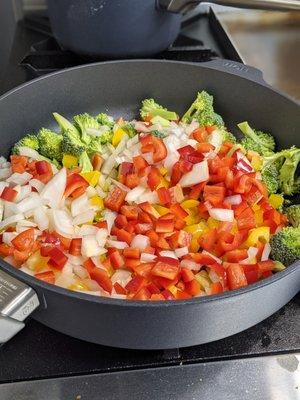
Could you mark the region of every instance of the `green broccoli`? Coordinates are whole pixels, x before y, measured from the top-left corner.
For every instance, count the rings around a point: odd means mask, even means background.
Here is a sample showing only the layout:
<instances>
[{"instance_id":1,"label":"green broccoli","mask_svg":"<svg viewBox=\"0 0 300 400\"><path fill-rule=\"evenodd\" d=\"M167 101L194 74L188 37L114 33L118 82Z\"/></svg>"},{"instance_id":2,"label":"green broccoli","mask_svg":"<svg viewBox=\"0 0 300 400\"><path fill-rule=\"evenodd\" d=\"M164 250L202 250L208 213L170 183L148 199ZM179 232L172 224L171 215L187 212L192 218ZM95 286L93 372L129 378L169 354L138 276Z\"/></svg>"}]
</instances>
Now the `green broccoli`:
<instances>
[{"instance_id":1,"label":"green broccoli","mask_svg":"<svg viewBox=\"0 0 300 400\"><path fill-rule=\"evenodd\" d=\"M237 139L236 138L231 132L227 131L225 127L223 127L220 129L218 130L222 133L223 141L223 142L227 142L236 143Z\"/></svg>"},{"instance_id":2,"label":"green broccoli","mask_svg":"<svg viewBox=\"0 0 300 400\"><path fill-rule=\"evenodd\" d=\"M61 129L62 133L67 131L72 132L75 134L79 134L79 132L75 126L67 119L61 115L55 112L53 114L54 117Z\"/></svg>"},{"instance_id":3,"label":"green broccoli","mask_svg":"<svg viewBox=\"0 0 300 400\"><path fill-rule=\"evenodd\" d=\"M249 126L248 122L243 122L237 125L245 136L246 137L242 139L241 143L246 150L251 150L256 152L263 156L268 156L274 153L275 147L275 141L272 135L259 131L254 130Z\"/></svg>"},{"instance_id":4,"label":"green broccoli","mask_svg":"<svg viewBox=\"0 0 300 400\"><path fill-rule=\"evenodd\" d=\"M101 137L95 136L93 137L92 137L90 142L89 143L86 148L87 153L93 155L91 154L97 153L101 153L102 147L101 141Z\"/></svg>"},{"instance_id":5,"label":"green broccoli","mask_svg":"<svg viewBox=\"0 0 300 400\"><path fill-rule=\"evenodd\" d=\"M273 259L282 263L283 265L288 266L300 259L300 228L286 227L276 234L272 236L270 241L271 249L271 254Z\"/></svg>"},{"instance_id":6,"label":"green broccoli","mask_svg":"<svg viewBox=\"0 0 300 400\"><path fill-rule=\"evenodd\" d=\"M39 150L39 142L36 136L32 134L28 134L22 138L17 142L15 144L12 149L12 154L18 154L19 152L19 148L22 147L28 147L35 150Z\"/></svg>"},{"instance_id":7,"label":"green broccoli","mask_svg":"<svg viewBox=\"0 0 300 400\"><path fill-rule=\"evenodd\" d=\"M100 134L100 125L96 118L93 117L87 113L83 113L85 114L80 114L73 117L75 127L80 130L81 134L81 139L84 143L88 145L92 139L92 137Z\"/></svg>"},{"instance_id":8,"label":"green broccoli","mask_svg":"<svg viewBox=\"0 0 300 400\"><path fill-rule=\"evenodd\" d=\"M77 131L71 130L69 131L64 131L62 134L62 139L61 148L63 153L66 154L70 154L78 157L79 156L85 151L85 145L81 140L80 135Z\"/></svg>"},{"instance_id":9,"label":"green broccoli","mask_svg":"<svg viewBox=\"0 0 300 400\"><path fill-rule=\"evenodd\" d=\"M300 162L300 150L294 146L289 149L285 149L281 151L268 156L263 157L262 176L266 173L265 171L271 170L272 174L274 180L278 179L279 190L283 193L287 195L292 195L298 193L300 190L300 181L299 177L296 177L297 168Z\"/></svg>"},{"instance_id":10,"label":"green broccoli","mask_svg":"<svg viewBox=\"0 0 300 400\"><path fill-rule=\"evenodd\" d=\"M79 160L79 165L81 168L81 172L89 172L93 171L93 167L89 157L86 151L85 151L80 155Z\"/></svg>"},{"instance_id":11,"label":"green broccoli","mask_svg":"<svg viewBox=\"0 0 300 400\"><path fill-rule=\"evenodd\" d=\"M49 129L43 128L41 128L37 135L38 140L39 144L39 151L42 155L51 159L55 159L59 161L61 161L63 156L61 149L62 135L60 135L54 132Z\"/></svg>"},{"instance_id":12,"label":"green broccoli","mask_svg":"<svg viewBox=\"0 0 300 400\"><path fill-rule=\"evenodd\" d=\"M150 132L151 135L152 133L152 135L161 139L165 138L166 137L168 136L164 133L157 130L154 130Z\"/></svg>"},{"instance_id":13,"label":"green broccoli","mask_svg":"<svg viewBox=\"0 0 300 400\"><path fill-rule=\"evenodd\" d=\"M214 101L213 97L205 91L201 91L203 92L198 92L196 100L192 104L182 118L181 121L185 123L190 123L194 120L198 121L201 126L210 126L215 125L219 127L224 127L224 122L221 116L214 111L213 102Z\"/></svg>"},{"instance_id":14,"label":"green broccoli","mask_svg":"<svg viewBox=\"0 0 300 400\"><path fill-rule=\"evenodd\" d=\"M289 221L294 228L300 227L300 204L296 204L298 205L292 205L287 208L286 208L285 212L287 216Z\"/></svg>"},{"instance_id":15,"label":"green broccoli","mask_svg":"<svg viewBox=\"0 0 300 400\"><path fill-rule=\"evenodd\" d=\"M114 127L115 123L114 119L110 116L105 113L99 113L96 117L96 119L100 125L104 125L109 127L111 130Z\"/></svg>"},{"instance_id":16,"label":"green broccoli","mask_svg":"<svg viewBox=\"0 0 300 400\"><path fill-rule=\"evenodd\" d=\"M128 122L121 126L122 129L126 132L129 137L130 138L131 138L137 134L137 132L134 127L133 124Z\"/></svg>"},{"instance_id":17,"label":"green broccoli","mask_svg":"<svg viewBox=\"0 0 300 400\"><path fill-rule=\"evenodd\" d=\"M170 121L173 120L177 120L178 118L177 114L175 112L171 111L168 110L157 103L156 103L154 99L150 98L142 101L142 106L140 110L140 114L143 119L151 117L152 118L158 116Z\"/></svg>"},{"instance_id":18,"label":"green broccoli","mask_svg":"<svg viewBox=\"0 0 300 400\"><path fill-rule=\"evenodd\" d=\"M279 188L279 174L277 169L275 165L273 163L262 169L261 176L262 174L262 179L266 185L268 190L269 195L270 194L274 194L278 192Z\"/></svg>"},{"instance_id":19,"label":"green broccoli","mask_svg":"<svg viewBox=\"0 0 300 400\"><path fill-rule=\"evenodd\" d=\"M101 133L101 136L99 136L100 143L103 144L110 143L112 142L113 132L114 131L105 131Z\"/></svg>"}]
</instances>

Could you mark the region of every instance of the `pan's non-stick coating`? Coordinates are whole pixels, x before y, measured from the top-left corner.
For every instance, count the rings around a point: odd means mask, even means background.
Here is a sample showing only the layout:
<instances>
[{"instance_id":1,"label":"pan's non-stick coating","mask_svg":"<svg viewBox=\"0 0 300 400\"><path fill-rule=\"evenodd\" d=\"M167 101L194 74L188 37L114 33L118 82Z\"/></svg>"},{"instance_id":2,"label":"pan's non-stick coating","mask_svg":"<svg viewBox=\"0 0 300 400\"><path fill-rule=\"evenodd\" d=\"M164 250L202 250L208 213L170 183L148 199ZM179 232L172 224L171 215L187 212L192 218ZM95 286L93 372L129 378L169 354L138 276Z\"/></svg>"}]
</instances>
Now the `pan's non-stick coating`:
<instances>
[{"instance_id":1,"label":"pan's non-stick coating","mask_svg":"<svg viewBox=\"0 0 300 400\"><path fill-rule=\"evenodd\" d=\"M97 113L104 111L116 116L124 116L130 119L137 115L141 99L152 97L181 114L193 100L198 90L205 89L215 95L216 109L224 118L229 128L236 132L236 124L247 119L252 126L271 132L276 138L279 146L300 145L299 127L300 123L299 105L260 82L253 81L246 69L244 78L234 75L231 71L225 72L206 66L160 61L134 61L96 64L68 70L34 81L8 94L0 99L1 154L8 156L11 145L25 133L35 131L42 126L55 127L51 113L55 111L67 116L83 112ZM1 261L4 270L33 286L38 292L42 305L35 315L36 319L57 330L82 339L111 346L146 349L167 348L189 346L216 340L241 331L259 322L273 313L290 300L299 291L300 279L300 266L294 265L285 271L255 285L219 296L177 302L149 303L104 299L67 291L44 283L26 275Z\"/></svg>"}]
</instances>

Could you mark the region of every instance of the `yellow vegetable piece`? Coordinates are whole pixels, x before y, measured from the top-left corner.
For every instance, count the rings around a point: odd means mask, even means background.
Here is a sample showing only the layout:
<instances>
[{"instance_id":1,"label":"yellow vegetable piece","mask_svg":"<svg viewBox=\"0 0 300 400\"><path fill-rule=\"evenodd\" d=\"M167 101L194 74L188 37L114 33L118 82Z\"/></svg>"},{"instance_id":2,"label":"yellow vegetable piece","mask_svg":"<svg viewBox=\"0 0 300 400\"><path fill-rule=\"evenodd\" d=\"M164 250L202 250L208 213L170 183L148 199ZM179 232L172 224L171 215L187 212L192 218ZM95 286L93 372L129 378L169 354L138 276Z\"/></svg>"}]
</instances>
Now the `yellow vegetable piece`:
<instances>
[{"instance_id":1,"label":"yellow vegetable piece","mask_svg":"<svg viewBox=\"0 0 300 400\"><path fill-rule=\"evenodd\" d=\"M195 277L199 284L201 285L202 289L208 288L211 286L211 282L212 283L207 274L200 273L206 271L201 271L195 275Z\"/></svg>"},{"instance_id":2,"label":"yellow vegetable piece","mask_svg":"<svg viewBox=\"0 0 300 400\"><path fill-rule=\"evenodd\" d=\"M277 209L282 206L282 205L284 201L283 196L282 196L278 194L271 194L269 197L269 203L276 209Z\"/></svg>"},{"instance_id":3,"label":"yellow vegetable piece","mask_svg":"<svg viewBox=\"0 0 300 400\"><path fill-rule=\"evenodd\" d=\"M105 254L101 255L99 257L101 263L105 261L107 257L106 256Z\"/></svg>"},{"instance_id":4,"label":"yellow vegetable piece","mask_svg":"<svg viewBox=\"0 0 300 400\"><path fill-rule=\"evenodd\" d=\"M261 210L261 207L257 204L253 204L252 207L251 207L254 212Z\"/></svg>"},{"instance_id":5,"label":"yellow vegetable piece","mask_svg":"<svg viewBox=\"0 0 300 400\"><path fill-rule=\"evenodd\" d=\"M192 239L189 247L190 252L196 253L197 252L198 252L200 248L200 244L199 244L198 240L201 235L202 234L195 234Z\"/></svg>"},{"instance_id":6,"label":"yellow vegetable piece","mask_svg":"<svg viewBox=\"0 0 300 400\"><path fill-rule=\"evenodd\" d=\"M106 270L108 274L109 277L113 277L112 276L115 272L115 271L112 266L108 266L110 267L106 268Z\"/></svg>"},{"instance_id":7,"label":"yellow vegetable piece","mask_svg":"<svg viewBox=\"0 0 300 400\"><path fill-rule=\"evenodd\" d=\"M254 170L256 171L260 171L262 167L262 158L257 154L256 156L256 154L252 156L251 164Z\"/></svg>"},{"instance_id":8,"label":"yellow vegetable piece","mask_svg":"<svg viewBox=\"0 0 300 400\"><path fill-rule=\"evenodd\" d=\"M265 226L263 226L261 227L252 229L245 243L246 246L248 247L253 246L254 248L257 244L259 240L265 243L269 242L270 238L270 228Z\"/></svg>"},{"instance_id":9,"label":"yellow vegetable piece","mask_svg":"<svg viewBox=\"0 0 300 400\"><path fill-rule=\"evenodd\" d=\"M198 206L200 202L198 200L194 200L192 199L190 200L186 200L181 203L181 207L185 209L185 210L193 208Z\"/></svg>"},{"instance_id":10,"label":"yellow vegetable piece","mask_svg":"<svg viewBox=\"0 0 300 400\"><path fill-rule=\"evenodd\" d=\"M80 174L89 184L91 186L95 187L98 183L101 173L98 171L92 171L90 172L85 172Z\"/></svg>"},{"instance_id":11,"label":"yellow vegetable piece","mask_svg":"<svg viewBox=\"0 0 300 400\"><path fill-rule=\"evenodd\" d=\"M169 209L160 205L158 205L154 204L153 206L158 213L162 216L167 214L171 211Z\"/></svg>"},{"instance_id":12,"label":"yellow vegetable piece","mask_svg":"<svg viewBox=\"0 0 300 400\"><path fill-rule=\"evenodd\" d=\"M176 296L178 288L177 290L177 287L174 285L172 285L168 287L168 290L172 293L174 297Z\"/></svg>"},{"instance_id":13,"label":"yellow vegetable piece","mask_svg":"<svg viewBox=\"0 0 300 400\"><path fill-rule=\"evenodd\" d=\"M263 224L264 220L263 215L263 210L260 209L260 210L255 211L254 216L255 214L255 221L258 226L264 225Z\"/></svg>"},{"instance_id":14,"label":"yellow vegetable piece","mask_svg":"<svg viewBox=\"0 0 300 400\"><path fill-rule=\"evenodd\" d=\"M160 174L163 176L165 176L166 175L168 171L165 167L161 167L159 170Z\"/></svg>"},{"instance_id":15,"label":"yellow vegetable piece","mask_svg":"<svg viewBox=\"0 0 300 400\"><path fill-rule=\"evenodd\" d=\"M112 145L115 147L119 144L121 140L126 133L122 128L118 128L118 130L117 128L113 135L112 141Z\"/></svg>"},{"instance_id":16,"label":"yellow vegetable piece","mask_svg":"<svg viewBox=\"0 0 300 400\"><path fill-rule=\"evenodd\" d=\"M219 221L214 219L215 218L209 217L207 221L208 226L210 229L214 229L219 227Z\"/></svg>"},{"instance_id":17,"label":"yellow vegetable piece","mask_svg":"<svg viewBox=\"0 0 300 400\"><path fill-rule=\"evenodd\" d=\"M158 189L162 187L169 188L170 184L170 182L163 177L162 176L160 183L157 187L156 189Z\"/></svg>"},{"instance_id":18,"label":"yellow vegetable piece","mask_svg":"<svg viewBox=\"0 0 300 400\"><path fill-rule=\"evenodd\" d=\"M83 283L79 281L77 282L72 284L67 288L74 291L85 291L90 289Z\"/></svg>"},{"instance_id":19,"label":"yellow vegetable piece","mask_svg":"<svg viewBox=\"0 0 300 400\"><path fill-rule=\"evenodd\" d=\"M200 236L208 231L209 229L206 223L202 221L200 221L200 222L196 224L190 225L184 228L185 231L194 234L192 235L199 233L200 235L198 236Z\"/></svg>"},{"instance_id":20,"label":"yellow vegetable piece","mask_svg":"<svg viewBox=\"0 0 300 400\"><path fill-rule=\"evenodd\" d=\"M99 196L94 196L90 198L90 204L94 206L97 206L99 210L105 209L104 208L104 204L103 199Z\"/></svg>"},{"instance_id":21,"label":"yellow vegetable piece","mask_svg":"<svg viewBox=\"0 0 300 400\"><path fill-rule=\"evenodd\" d=\"M39 250L38 250L29 257L26 262L27 265L30 270L37 272L49 267L48 264L49 257L45 257L41 256L41 254Z\"/></svg>"},{"instance_id":22,"label":"yellow vegetable piece","mask_svg":"<svg viewBox=\"0 0 300 400\"><path fill-rule=\"evenodd\" d=\"M67 154L64 154L62 161L63 166L69 169L74 168L74 167L78 166L78 158L75 156Z\"/></svg>"}]
</instances>

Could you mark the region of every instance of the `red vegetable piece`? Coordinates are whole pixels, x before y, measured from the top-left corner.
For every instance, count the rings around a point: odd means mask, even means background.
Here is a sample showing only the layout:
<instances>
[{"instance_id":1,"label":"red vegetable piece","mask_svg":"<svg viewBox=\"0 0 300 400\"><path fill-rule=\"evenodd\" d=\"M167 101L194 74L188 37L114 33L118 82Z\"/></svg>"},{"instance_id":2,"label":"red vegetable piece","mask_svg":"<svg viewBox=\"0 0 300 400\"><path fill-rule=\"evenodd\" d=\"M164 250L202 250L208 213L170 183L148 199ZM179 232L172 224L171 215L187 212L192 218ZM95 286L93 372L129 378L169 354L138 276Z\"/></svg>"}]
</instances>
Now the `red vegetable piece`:
<instances>
[{"instance_id":1,"label":"red vegetable piece","mask_svg":"<svg viewBox=\"0 0 300 400\"><path fill-rule=\"evenodd\" d=\"M124 202L126 196L126 192L122 191L120 188L116 187L115 187L109 195L104 199L104 203L105 207L106 207L114 211L120 212L119 211Z\"/></svg>"},{"instance_id":2,"label":"red vegetable piece","mask_svg":"<svg viewBox=\"0 0 300 400\"><path fill-rule=\"evenodd\" d=\"M2 192L0 198L6 201L13 202L15 199L18 193L17 191L9 187L5 187Z\"/></svg>"},{"instance_id":3,"label":"red vegetable piece","mask_svg":"<svg viewBox=\"0 0 300 400\"><path fill-rule=\"evenodd\" d=\"M230 264L229 264L226 270L227 271L228 285L231 290L240 288L247 285L248 284L247 279L242 266L238 264L234 263Z\"/></svg>"},{"instance_id":4,"label":"red vegetable piece","mask_svg":"<svg viewBox=\"0 0 300 400\"><path fill-rule=\"evenodd\" d=\"M104 290L110 293L112 292L113 285L112 284L111 280L108 275L107 271L106 271L103 269L95 267L91 270L90 275L91 279L95 280Z\"/></svg>"},{"instance_id":5,"label":"red vegetable piece","mask_svg":"<svg viewBox=\"0 0 300 400\"><path fill-rule=\"evenodd\" d=\"M38 273L34 275L37 279L41 280L48 283L53 284L55 283L55 276L53 271L47 271L39 273Z\"/></svg>"}]
</instances>

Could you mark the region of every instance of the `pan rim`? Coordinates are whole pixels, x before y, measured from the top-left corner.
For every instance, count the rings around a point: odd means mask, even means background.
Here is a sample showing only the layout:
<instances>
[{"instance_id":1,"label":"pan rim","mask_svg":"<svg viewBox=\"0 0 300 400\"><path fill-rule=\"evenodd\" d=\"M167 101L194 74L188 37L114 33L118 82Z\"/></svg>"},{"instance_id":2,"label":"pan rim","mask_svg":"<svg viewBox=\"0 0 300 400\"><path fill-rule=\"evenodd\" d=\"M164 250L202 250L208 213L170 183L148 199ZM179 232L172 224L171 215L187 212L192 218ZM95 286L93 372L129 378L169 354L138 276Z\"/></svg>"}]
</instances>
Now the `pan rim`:
<instances>
[{"instance_id":1,"label":"pan rim","mask_svg":"<svg viewBox=\"0 0 300 400\"><path fill-rule=\"evenodd\" d=\"M137 301L98 296L73 291L50 284L44 282L15 268L4 261L0 259L0 267L17 279L21 280L34 288L36 286L43 290L49 290L54 293L79 299L83 301L92 301L96 303L114 306L147 307L155 308L163 306L168 307L178 307L184 305L193 305L231 298L236 297L272 284L290 274L300 267L300 259L283 271L279 272L272 276L264 279L258 282L233 291L228 291L220 294L200 297L182 300L162 301ZM28 86L33 85L38 82L75 70L79 70L87 68L100 67L103 65L120 64L124 64L147 63L181 65L205 69L212 69L223 74L227 74L232 75L239 79L250 81L259 86L263 86L267 89L281 96L291 102L296 106L300 106L300 101L297 100L266 83L256 81L250 77L238 75L232 71L223 71L218 69L217 66L210 66L209 63L198 63L181 61L148 59L132 59L130 60L117 60L89 63L57 71L34 79L24 83L8 91L0 96L0 105L1 101ZM231 60L221 60L225 62Z\"/></svg>"}]
</instances>

